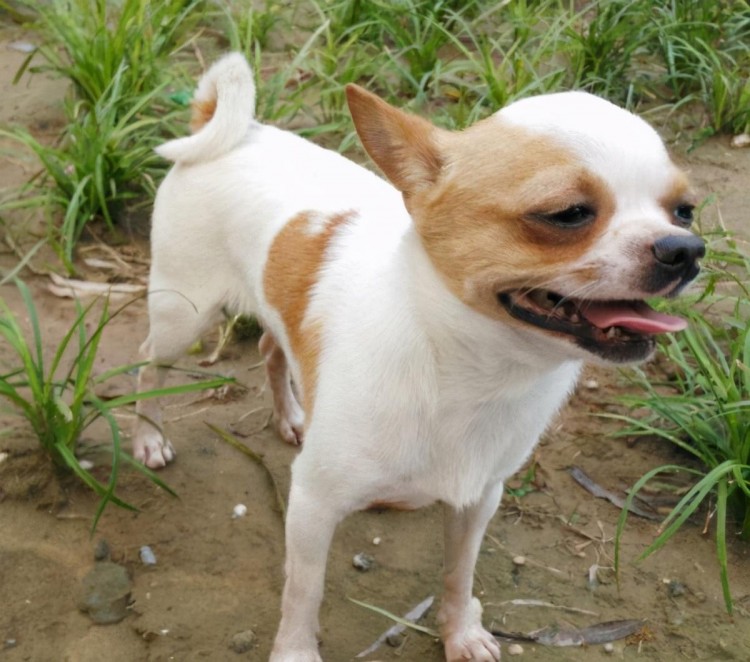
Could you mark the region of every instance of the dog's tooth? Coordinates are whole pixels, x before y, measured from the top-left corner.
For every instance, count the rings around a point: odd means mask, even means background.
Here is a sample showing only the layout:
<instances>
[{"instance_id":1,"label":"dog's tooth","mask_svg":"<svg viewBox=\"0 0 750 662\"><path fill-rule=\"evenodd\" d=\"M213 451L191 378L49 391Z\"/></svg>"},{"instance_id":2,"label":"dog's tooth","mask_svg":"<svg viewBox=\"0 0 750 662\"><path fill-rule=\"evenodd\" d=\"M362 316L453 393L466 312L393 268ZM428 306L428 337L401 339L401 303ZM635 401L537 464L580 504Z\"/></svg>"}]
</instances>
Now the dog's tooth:
<instances>
[{"instance_id":1,"label":"dog's tooth","mask_svg":"<svg viewBox=\"0 0 750 662\"><path fill-rule=\"evenodd\" d=\"M580 317L578 313L574 312L570 317L570 321L575 324L581 323L580 322Z\"/></svg>"},{"instance_id":2,"label":"dog's tooth","mask_svg":"<svg viewBox=\"0 0 750 662\"><path fill-rule=\"evenodd\" d=\"M616 337L617 335L617 328L613 326L608 329L605 334L608 339L612 339Z\"/></svg>"}]
</instances>

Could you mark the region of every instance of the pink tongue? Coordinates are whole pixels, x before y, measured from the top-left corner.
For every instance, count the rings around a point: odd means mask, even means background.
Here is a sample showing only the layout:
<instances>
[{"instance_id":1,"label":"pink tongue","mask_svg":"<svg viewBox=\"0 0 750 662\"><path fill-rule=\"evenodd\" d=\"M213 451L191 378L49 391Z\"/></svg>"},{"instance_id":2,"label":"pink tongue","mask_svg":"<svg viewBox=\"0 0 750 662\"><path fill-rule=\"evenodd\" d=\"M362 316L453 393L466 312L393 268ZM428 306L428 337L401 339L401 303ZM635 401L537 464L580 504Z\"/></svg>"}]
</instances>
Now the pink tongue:
<instances>
[{"instance_id":1,"label":"pink tongue","mask_svg":"<svg viewBox=\"0 0 750 662\"><path fill-rule=\"evenodd\" d=\"M640 302L588 302L581 306L581 313L588 321L598 328L603 329L616 326L642 333L654 334L679 331L687 328L687 322L683 318L672 316L657 312L644 303Z\"/></svg>"}]
</instances>

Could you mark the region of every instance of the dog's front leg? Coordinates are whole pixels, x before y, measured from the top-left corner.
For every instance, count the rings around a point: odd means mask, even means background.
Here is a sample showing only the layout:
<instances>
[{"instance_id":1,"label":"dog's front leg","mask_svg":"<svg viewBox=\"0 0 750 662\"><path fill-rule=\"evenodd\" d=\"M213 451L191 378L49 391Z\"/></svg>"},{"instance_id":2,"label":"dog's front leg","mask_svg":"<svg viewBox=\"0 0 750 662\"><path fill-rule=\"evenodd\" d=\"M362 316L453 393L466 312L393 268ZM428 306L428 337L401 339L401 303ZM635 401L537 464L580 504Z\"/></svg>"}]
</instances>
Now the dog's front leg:
<instances>
[{"instance_id":1,"label":"dog's front leg","mask_svg":"<svg viewBox=\"0 0 750 662\"><path fill-rule=\"evenodd\" d=\"M494 637L483 628L481 621L482 609L479 600L472 596L473 578L475 565L486 526L498 507L502 493L502 482L488 487L479 501L470 507L459 510L445 505L445 589L438 617L448 662L464 661L483 662L494 662L500 659L500 648Z\"/></svg>"},{"instance_id":2,"label":"dog's front leg","mask_svg":"<svg viewBox=\"0 0 750 662\"><path fill-rule=\"evenodd\" d=\"M327 495L312 487L308 488L293 469L293 478L286 521L286 580L282 600L282 617L269 662L321 662L317 640L319 607L322 600L327 557L331 540L336 526L343 514L332 508Z\"/></svg>"}]
</instances>

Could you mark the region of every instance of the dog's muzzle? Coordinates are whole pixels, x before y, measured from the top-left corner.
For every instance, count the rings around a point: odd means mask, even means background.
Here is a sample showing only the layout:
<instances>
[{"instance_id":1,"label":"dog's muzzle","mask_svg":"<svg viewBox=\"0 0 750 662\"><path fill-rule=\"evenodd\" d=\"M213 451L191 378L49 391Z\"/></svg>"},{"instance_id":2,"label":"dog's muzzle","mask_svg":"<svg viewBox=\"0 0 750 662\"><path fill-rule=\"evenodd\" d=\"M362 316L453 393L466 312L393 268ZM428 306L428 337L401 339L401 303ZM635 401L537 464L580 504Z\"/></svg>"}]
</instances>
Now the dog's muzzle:
<instances>
[{"instance_id":1,"label":"dog's muzzle","mask_svg":"<svg viewBox=\"0 0 750 662\"><path fill-rule=\"evenodd\" d=\"M652 266L646 271L642 285L644 292L662 292L670 286L667 296L674 296L696 277L699 271L698 260L705 256L705 243L701 238L694 235L667 235L655 241L651 248L654 259Z\"/></svg>"}]
</instances>

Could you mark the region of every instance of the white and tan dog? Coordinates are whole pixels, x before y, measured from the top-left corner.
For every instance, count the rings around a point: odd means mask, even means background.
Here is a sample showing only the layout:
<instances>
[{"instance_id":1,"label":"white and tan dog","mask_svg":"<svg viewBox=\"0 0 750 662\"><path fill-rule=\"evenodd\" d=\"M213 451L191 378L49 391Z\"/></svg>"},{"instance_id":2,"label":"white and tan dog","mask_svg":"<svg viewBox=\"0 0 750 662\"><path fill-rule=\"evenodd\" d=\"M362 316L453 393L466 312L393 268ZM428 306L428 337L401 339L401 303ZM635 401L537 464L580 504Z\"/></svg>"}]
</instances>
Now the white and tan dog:
<instances>
[{"instance_id":1,"label":"white and tan dog","mask_svg":"<svg viewBox=\"0 0 750 662\"><path fill-rule=\"evenodd\" d=\"M285 441L305 444L293 465L286 532L287 560L281 622L271 657L275 662L320 661L316 636L327 554L334 528L349 513L375 504L414 509L439 500L445 504L445 590L438 617L448 660L493 661L501 657L497 641L482 627L480 603L472 596L472 573L486 525L500 503L503 481L521 467L549 422L573 389L583 361L618 363L645 359L654 347L653 334L683 329L682 320L653 312L643 298L674 295L696 275L704 243L689 232L692 208L686 179L669 159L659 136L639 118L599 98L578 91L521 100L462 132L448 132L399 110L354 85L346 91L360 141L391 183L335 153L253 119L254 79L244 57L232 53L213 66L200 81L195 98L194 135L163 144L158 153L175 163L159 190L154 209L149 307L150 332L142 350L151 363L140 372L139 387L152 388L163 380L163 366L173 362L228 309L258 316L265 331L260 343L274 397L275 422ZM166 464L175 453L161 433L158 406L145 401L134 442L135 456L152 468Z\"/></svg>"}]
</instances>

